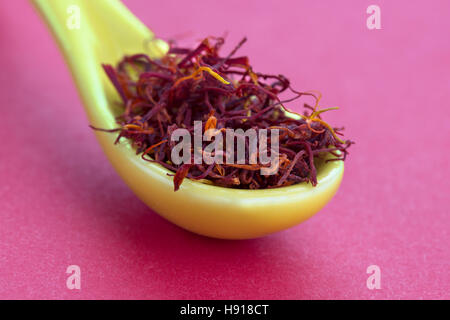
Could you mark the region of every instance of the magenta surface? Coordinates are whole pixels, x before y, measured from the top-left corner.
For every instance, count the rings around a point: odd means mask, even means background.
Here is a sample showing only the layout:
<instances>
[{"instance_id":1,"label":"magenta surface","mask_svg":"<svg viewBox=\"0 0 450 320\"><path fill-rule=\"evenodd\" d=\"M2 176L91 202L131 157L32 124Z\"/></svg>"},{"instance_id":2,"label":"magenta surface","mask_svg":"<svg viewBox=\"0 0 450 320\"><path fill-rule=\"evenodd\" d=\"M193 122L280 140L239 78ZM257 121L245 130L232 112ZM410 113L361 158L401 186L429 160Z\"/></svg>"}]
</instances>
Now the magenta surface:
<instances>
[{"instance_id":1,"label":"magenta surface","mask_svg":"<svg viewBox=\"0 0 450 320\"><path fill-rule=\"evenodd\" d=\"M246 35L249 40L240 53L248 55L258 71L286 74L299 90L317 89L324 94L322 106L340 106L342 110L328 113L324 118L334 125L345 124L347 136L358 142L351 150L342 186L335 197L319 214L299 226L264 238L245 241L219 241L191 234L167 222L140 202L112 169L91 132L67 68L51 37L27 1L0 1L0 95L1 99L0 152L0 298L98 298L201 299L218 298L257 299L425 299L450 298L449 249L449 217L450 79L450 1L261 1L124 1L158 36L193 41L208 35L221 35L228 30L228 49ZM368 30L366 9L371 3L381 6L382 30ZM81 291L66 288L66 267L79 264L81 271ZM377 264L381 270L381 290L368 290L366 268Z\"/></svg>"}]
</instances>

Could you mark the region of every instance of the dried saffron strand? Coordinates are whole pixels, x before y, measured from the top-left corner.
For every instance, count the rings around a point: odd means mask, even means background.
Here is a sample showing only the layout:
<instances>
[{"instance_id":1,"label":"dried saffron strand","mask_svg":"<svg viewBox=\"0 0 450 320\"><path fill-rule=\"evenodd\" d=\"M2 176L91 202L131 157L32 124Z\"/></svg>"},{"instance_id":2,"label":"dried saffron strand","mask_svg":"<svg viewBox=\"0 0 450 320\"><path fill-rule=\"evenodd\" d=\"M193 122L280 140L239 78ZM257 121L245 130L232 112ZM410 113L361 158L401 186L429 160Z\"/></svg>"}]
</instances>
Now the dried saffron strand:
<instances>
[{"instance_id":1,"label":"dried saffron strand","mask_svg":"<svg viewBox=\"0 0 450 320\"><path fill-rule=\"evenodd\" d=\"M205 132L211 129L216 129L217 123L217 119L214 115L213 116L214 112L213 110L207 121L205 125L205 129L204 130Z\"/></svg>"},{"instance_id":2,"label":"dried saffron strand","mask_svg":"<svg viewBox=\"0 0 450 320\"><path fill-rule=\"evenodd\" d=\"M324 113L338 108L320 108L321 93L316 91L298 91L292 88L289 79L282 75L266 74L254 71L247 57L233 57L246 41L245 37L225 58L218 55L225 39L209 37L201 42L195 49L170 47L168 55L154 61L144 54L137 54L123 58L116 67L103 65L105 71L121 98L124 108L123 113L117 117L118 128L110 130L91 127L96 130L107 132L119 132L116 143L122 138L128 139L144 160L157 163L174 173L174 189L178 190L184 179L206 180L218 186L247 189L258 189L282 187L304 182L317 183L315 160L331 154L327 161L345 160L352 141L340 138L342 128L334 128L321 118ZM193 139L193 121L203 121L202 133L212 129L217 133L225 133L227 129L254 129L258 135L259 130L279 130L279 152L277 165L271 168L271 175L261 175L261 168L268 169L269 165L227 163L174 165L170 155L174 144L170 139L173 132L179 128L187 129ZM316 100L313 106L305 105L306 110L303 115L287 109L284 104L297 100L303 96L311 96ZM226 160L228 152L207 152L200 150L211 157L219 156ZM293 97L282 100L277 95L285 91L293 93ZM254 160L256 155L247 153L246 160ZM285 111L299 116L295 119L287 115ZM238 135L237 139L244 139L247 148L249 142ZM208 142L203 142L203 149Z\"/></svg>"},{"instance_id":3,"label":"dried saffron strand","mask_svg":"<svg viewBox=\"0 0 450 320\"><path fill-rule=\"evenodd\" d=\"M221 77L218 73L215 72L209 67L202 66L197 69L190 75L180 78L174 83L173 87L174 87L178 86L180 82L190 79L195 79L196 76L201 75L202 71L205 71L212 75L214 78L221 82L225 84L229 84L231 83Z\"/></svg>"},{"instance_id":4,"label":"dried saffron strand","mask_svg":"<svg viewBox=\"0 0 450 320\"><path fill-rule=\"evenodd\" d=\"M187 175L192 165L190 164L183 164L177 171L174 177L174 191L177 191L179 188L182 182Z\"/></svg>"},{"instance_id":5,"label":"dried saffron strand","mask_svg":"<svg viewBox=\"0 0 450 320\"><path fill-rule=\"evenodd\" d=\"M147 154L155 148L161 145L162 144L167 142L167 140L163 140L151 146L144 151L144 154Z\"/></svg>"}]
</instances>

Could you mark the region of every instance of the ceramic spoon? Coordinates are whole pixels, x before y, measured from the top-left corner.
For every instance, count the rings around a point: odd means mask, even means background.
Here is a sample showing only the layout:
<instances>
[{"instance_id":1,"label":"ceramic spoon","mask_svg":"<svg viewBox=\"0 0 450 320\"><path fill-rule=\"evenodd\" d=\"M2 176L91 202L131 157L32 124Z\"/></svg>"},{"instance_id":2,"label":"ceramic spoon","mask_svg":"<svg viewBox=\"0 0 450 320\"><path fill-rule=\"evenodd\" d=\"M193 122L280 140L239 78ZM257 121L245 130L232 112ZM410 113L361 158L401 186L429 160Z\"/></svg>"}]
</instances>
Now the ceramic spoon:
<instances>
[{"instance_id":1,"label":"ceramic spoon","mask_svg":"<svg viewBox=\"0 0 450 320\"><path fill-rule=\"evenodd\" d=\"M259 237L291 227L304 221L320 210L333 196L339 187L343 174L344 166L342 161L333 161L318 166L317 186L313 187L309 184L303 183L277 189L255 190L242 190L220 187L186 179L176 193L173 189L173 177L168 176L169 171L157 164L148 163L140 158L126 141L114 146L116 135L95 131L98 140L111 164L134 193L153 210L174 224L198 234L225 239L243 239ZM73 76L90 123L97 127L109 129L117 127L114 117L117 113L117 105L120 100L118 95L104 73L101 63L116 64L124 55L146 52L151 58L157 58L167 52L169 46L164 42L155 38L152 32L128 10L121 2L114 0L32 0L56 39Z\"/></svg>"}]
</instances>

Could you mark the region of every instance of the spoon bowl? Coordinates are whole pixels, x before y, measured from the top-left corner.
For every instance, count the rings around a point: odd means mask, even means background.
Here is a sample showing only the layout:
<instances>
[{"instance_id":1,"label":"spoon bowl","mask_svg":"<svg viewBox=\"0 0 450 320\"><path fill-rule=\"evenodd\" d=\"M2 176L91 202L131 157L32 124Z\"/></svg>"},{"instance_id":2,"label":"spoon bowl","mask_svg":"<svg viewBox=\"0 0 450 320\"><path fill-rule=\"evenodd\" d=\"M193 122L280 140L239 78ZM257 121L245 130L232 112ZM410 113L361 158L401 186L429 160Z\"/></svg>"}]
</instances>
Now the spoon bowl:
<instances>
[{"instance_id":1,"label":"spoon bowl","mask_svg":"<svg viewBox=\"0 0 450 320\"><path fill-rule=\"evenodd\" d=\"M313 215L326 205L336 192L342 179L344 168L343 161L322 162L317 165L317 186L313 187L309 184L303 183L276 189L254 190L243 190L220 187L186 179L176 193L173 189L173 177L168 176L169 171L158 164L150 163L141 159L126 141L114 146L116 135L100 132L94 132L108 159L121 177L139 198L157 213L178 226L198 234L223 239L245 239L259 237L297 225ZM76 7L73 0L31 0L53 34L70 69L90 122L93 126L108 129L117 127L115 120L120 99L104 72L100 64L116 64L123 56L144 52L152 58L159 58L169 50L167 43L155 38L152 32L141 22L118 0L86 0L76 1Z\"/></svg>"}]
</instances>

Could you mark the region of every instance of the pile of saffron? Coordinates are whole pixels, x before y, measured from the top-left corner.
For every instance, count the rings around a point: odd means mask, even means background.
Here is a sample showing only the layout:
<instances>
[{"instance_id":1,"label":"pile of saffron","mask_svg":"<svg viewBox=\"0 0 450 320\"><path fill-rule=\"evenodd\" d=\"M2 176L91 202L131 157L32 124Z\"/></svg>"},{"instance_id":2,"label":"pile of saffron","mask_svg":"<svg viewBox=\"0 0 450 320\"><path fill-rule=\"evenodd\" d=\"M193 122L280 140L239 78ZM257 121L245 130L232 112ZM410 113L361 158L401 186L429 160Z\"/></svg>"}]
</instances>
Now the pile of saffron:
<instances>
[{"instance_id":1,"label":"pile of saffron","mask_svg":"<svg viewBox=\"0 0 450 320\"><path fill-rule=\"evenodd\" d=\"M253 70L246 56L234 56L246 39L244 38L227 56L220 56L219 52L225 39L210 37L205 39L194 49L171 46L167 54L156 61L143 53L124 57L116 66L102 65L105 71L121 98L124 112L117 117L118 129L108 130L92 127L99 131L118 132L117 143L123 138L128 139L142 159L159 164L173 172L175 192L186 178L205 181L218 186L245 189L262 189L282 187L304 182L317 185L316 161L328 156L326 161L344 161L352 141L342 139L342 128L332 127L322 119L323 112L338 108L319 109L321 94L314 91L301 92L293 89L286 76L258 73ZM202 130L214 129L219 130L231 129L278 130L279 136L278 162L275 174L262 175L260 169L265 165L228 163L225 159L222 164L191 163L175 165L171 158L171 152L174 145L170 137L177 128L184 128L194 135L194 121L202 121ZM302 96L311 96L316 103L312 106L304 104L305 111L295 119L287 115L284 104L296 100ZM285 91L289 92L294 96L284 101L280 101L279 94Z\"/></svg>"}]
</instances>

